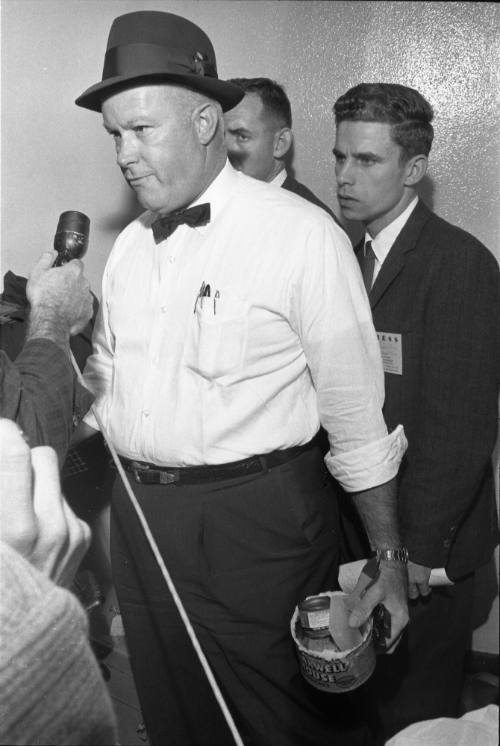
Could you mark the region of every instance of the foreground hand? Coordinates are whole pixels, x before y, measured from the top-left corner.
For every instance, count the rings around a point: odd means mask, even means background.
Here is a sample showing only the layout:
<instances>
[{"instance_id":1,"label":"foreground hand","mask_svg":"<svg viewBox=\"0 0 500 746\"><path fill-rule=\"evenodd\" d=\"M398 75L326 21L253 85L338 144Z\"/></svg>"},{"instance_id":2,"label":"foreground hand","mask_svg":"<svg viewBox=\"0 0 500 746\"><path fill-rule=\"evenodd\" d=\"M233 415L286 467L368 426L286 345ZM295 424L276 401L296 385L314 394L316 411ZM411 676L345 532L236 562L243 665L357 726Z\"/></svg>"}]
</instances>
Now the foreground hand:
<instances>
[{"instance_id":1,"label":"foreground hand","mask_svg":"<svg viewBox=\"0 0 500 746\"><path fill-rule=\"evenodd\" d=\"M429 581L431 572L431 568L408 561L408 579L409 583L408 590L408 595L410 599L414 600L421 596L426 599L431 593L431 589L429 585Z\"/></svg>"},{"instance_id":2,"label":"foreground hand","mask_svg":"<svg viewBox=\"0 0 500 746\"><path fill-rule=\"evenodd\" d=\"M392 653L400 640L401 635L409 620L407 600L407 572L406 565L399 562L380 560L378 577L367 585L366 578L362 572L356 587L350 595L349 604L353 609L348 624L353 627L358 627L368 620L377 604L382 604L390 615L391 621L390 635L386 641L386 653Z\"/></svg>"},{"instance_id":3,"label":"foreground hand","mask_svg":"<svg viewBox=\"0 0 500 746\"><path fill-rule=\"evenodd\" d=\"M60 267L52 267L54 261L57 256L57 252L53 251L44 252L31 271L26 290L27 297L31 305L31 313L36 315L38 313L54 315L56 321L65 325L71 335L76 334L84 328L92 316L93 308L89 282L83 273L83 265L80 260L75 259Z\"/></svg>"},{"instance_id":4,"label":"foreground hand","mask_svg":"<svg viewBox=\"0 0 500 746\"><path fill-rule=\"evenodd\" d=\"M55 451L46 445L31 450L24 440L17 425L9 420L0 418L0 538L16 550L35 567L59 585L70 586L81 561L90 543L90 529L86 523L77 518L65 501L61 493L57 457Z\"/></svg>"}]
</instances>

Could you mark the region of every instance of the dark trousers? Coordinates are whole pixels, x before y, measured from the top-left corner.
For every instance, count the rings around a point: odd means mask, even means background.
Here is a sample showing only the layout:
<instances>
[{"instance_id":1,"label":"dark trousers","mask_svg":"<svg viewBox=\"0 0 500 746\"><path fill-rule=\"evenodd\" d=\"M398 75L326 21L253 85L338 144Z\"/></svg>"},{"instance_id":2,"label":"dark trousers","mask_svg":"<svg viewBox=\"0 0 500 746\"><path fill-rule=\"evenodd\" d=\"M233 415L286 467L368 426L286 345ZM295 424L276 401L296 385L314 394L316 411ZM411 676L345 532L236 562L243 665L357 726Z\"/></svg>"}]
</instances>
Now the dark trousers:
<instances>
[{"instance_id":1,"label":"dark trousers","mask_svg":"<svg viewBox=\"0 0 500 746\"><path fill-rule=\"evenodd\" d=\"M360 718L349 710L349 699L344 695L323 694L308 685L301 677L290 632L290 620L296 604L307 595L336 588L338 542L336 504L319 448L303 453L286 464L254 476L192 486L132 485L186 610L246 746L357 746L368 743ZM127 638L132 668L149 737L154 746L228 746L234 743L139 524L121 483L117 478L113 495L111 542L114 579Z\"/></svg>"}]
</instances>

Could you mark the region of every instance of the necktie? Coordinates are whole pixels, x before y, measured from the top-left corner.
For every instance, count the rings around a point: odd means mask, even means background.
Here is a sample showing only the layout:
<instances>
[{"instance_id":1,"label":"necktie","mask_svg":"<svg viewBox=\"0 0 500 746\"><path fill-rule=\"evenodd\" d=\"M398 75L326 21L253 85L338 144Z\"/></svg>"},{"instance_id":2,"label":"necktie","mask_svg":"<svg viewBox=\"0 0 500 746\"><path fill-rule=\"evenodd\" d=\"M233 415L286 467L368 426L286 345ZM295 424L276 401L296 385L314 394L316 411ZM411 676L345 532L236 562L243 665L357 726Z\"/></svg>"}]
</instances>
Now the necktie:
<instances>
[{"instance_id":1,"label":"necktie","mask_svg":"<svg viewBox=\"0 0 500 746\"><path fill-rule=\"evenodd\" d=\"M376 256L372 248L372 241L367 241L365 245L364 250L360 257L360 264L366 291L369 295L372 285Z\"/></svg>"},{"instance_id":2,"label":"necktie","mask_svg":"<svg viewBox=\"0 0 500 746\"><path fill-rule=\"evenodd\" d=\"M204 203L182 210L178 210L156 220L152 225L153 234L155 242L158 243L168 238L176 229L179 225L184 224L194 227L205 225L210 222L210 203Z\"/></svg>"}]
</instances>

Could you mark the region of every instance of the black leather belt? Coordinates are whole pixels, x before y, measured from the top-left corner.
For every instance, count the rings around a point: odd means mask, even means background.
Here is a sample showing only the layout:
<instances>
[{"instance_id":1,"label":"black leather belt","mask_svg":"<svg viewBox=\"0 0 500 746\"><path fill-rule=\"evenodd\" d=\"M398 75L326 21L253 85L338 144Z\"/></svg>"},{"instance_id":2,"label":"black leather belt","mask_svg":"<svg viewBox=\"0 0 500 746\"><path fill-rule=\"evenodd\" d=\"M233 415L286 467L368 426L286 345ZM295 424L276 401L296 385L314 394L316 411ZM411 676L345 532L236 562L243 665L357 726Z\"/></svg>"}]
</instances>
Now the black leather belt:
<instances>
[{"instance_id":1,"label":"black leather belt","mask_svg":"<svg viewBox=\"0 0 500 746\"><path fill-rule=\"evenodd\" d=\"M124 457L119 457L124 469L132 474L135 481L141 484L192 484L216 481L255 474L285 463L293 459L302 453L315 447L319 442L319 433L313 439L306 444L272 452L229 463L203 466L175 467L160 466L143 462L131 460Z\"/></svg>"}]
</instances>

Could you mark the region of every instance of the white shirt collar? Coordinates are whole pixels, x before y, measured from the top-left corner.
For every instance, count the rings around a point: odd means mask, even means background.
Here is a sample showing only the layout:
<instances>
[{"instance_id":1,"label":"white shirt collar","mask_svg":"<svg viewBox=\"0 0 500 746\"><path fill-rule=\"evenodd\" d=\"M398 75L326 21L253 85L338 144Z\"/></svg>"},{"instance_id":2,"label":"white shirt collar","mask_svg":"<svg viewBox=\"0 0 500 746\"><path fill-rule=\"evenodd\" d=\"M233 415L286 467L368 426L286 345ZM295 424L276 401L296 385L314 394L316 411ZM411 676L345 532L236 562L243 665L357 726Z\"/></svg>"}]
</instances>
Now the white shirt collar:
<instances>
[{"instance_id":1,"label":"white shirt collar","mask_svg":"<svg viewBox=\"0 0 500 746\"><path fill-rule=\"evenodd\" d=\"M238 180L238 172L233 168L227 159L225 166L207 188L190 206L206 203L210 203L210 212L212 222L222 210L236 188ZM195 230L202 232L202 233L209 229L209 225L195 227Z\"/></svg>"},{"instance_id":2,"label":"white shirt collar","mask_svg":"<svg viewBox=\"0 0 500 746\"><path fill-rule=\"evenodd\" d=\"M287 174L286 169L282 169L269 183L276 186L281 187L287 177Z\"/></svg>"},{"instance_id":3,"label":"white shirt collar","mask_svg":"<svg viewBox=\"0 0 500 746\"><path fill-rule=\"evenodd\" d=\"M371 241L373 250L377 260L379 268L385 260L397 237L410 217L418 202L418 197L415 197L407 207L400 215L381 231L377 235L374 239L366 231L364 240L366 245L367 241Z\"/></svg>"}]
</instances>

